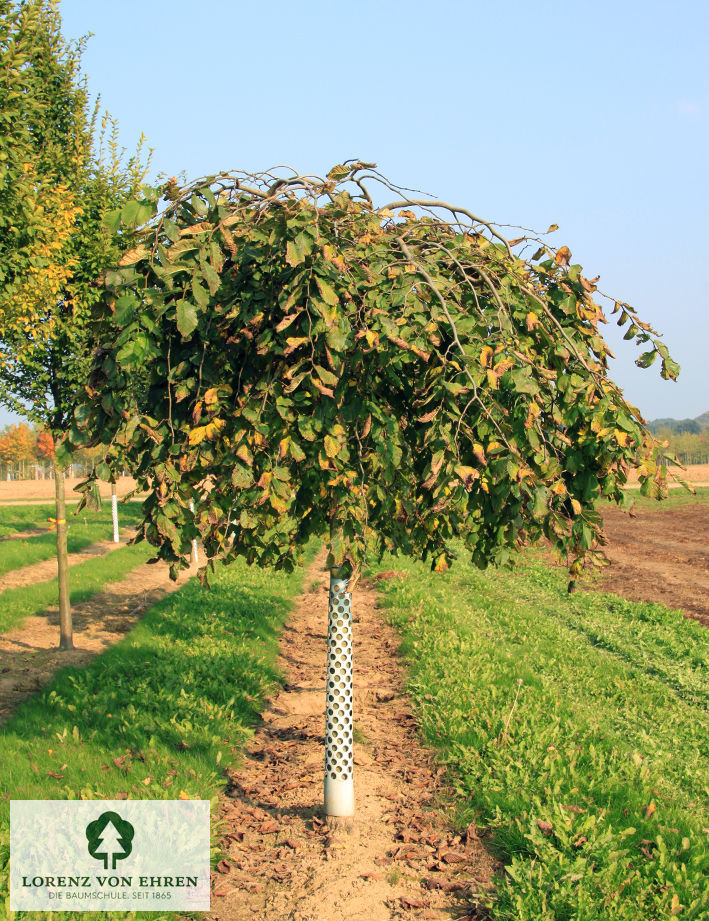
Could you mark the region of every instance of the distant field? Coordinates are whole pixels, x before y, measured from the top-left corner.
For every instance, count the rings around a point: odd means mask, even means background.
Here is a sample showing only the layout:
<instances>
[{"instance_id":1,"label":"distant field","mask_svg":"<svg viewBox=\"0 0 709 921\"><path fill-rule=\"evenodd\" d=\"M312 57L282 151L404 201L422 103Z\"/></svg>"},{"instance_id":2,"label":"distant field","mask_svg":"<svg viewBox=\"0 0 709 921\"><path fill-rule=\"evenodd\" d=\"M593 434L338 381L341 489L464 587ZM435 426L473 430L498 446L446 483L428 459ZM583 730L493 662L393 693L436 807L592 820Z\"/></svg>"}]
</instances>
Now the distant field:
<instances>
[{"instance_id":1,"label":"distant field","mask_svg":"<svg viewBox=\"0 0 709 921\"><path fill-rule=\"evenodd\" d=\"M667 498L659 501L642 496L636 489L631 491L631 497L634 501L637 508L652 509L659 511L667 511L690 504L699 503L705 504L709 503L709 486L695 486L695 495L682 488L671 490Z\"/></svg>"},{"instance_id":2,"label":"distant field","mask_svg":"<svg viewBox=\"0 0 709 921\"><path fill-rule=\"evenodd\" d=\"M683 470L680 468L668 468L668 472L673 472L692 484L700 484L705 486L709 486L709 464L698 464L694 465L690 465ZM638 477L636 472L633 470L629 476L629 484L634 485L638 483ZM668 481L672 485L672 480L668 476Z\"/></svg>"},{"instance_id":3,"label":"distant field","mask_svg":"<svg viewBox=\"0 0 709 921\"><path fill-rule=\"evenodd\" d=\"M11 481L0 481L0 505L31 500L53 500L55 493L55 485L53 480L15 480ZM80 495L73 491L75 486L84 481L84 478L65 478L65 485L66 499L70 502L79 500ZM122 496L135 489L135 481L129 477L119 478L117 485L117 495ZM111 488L109 483L99 481L99 486L102 497L110 498Z\"/></svg>"}]
</instances>

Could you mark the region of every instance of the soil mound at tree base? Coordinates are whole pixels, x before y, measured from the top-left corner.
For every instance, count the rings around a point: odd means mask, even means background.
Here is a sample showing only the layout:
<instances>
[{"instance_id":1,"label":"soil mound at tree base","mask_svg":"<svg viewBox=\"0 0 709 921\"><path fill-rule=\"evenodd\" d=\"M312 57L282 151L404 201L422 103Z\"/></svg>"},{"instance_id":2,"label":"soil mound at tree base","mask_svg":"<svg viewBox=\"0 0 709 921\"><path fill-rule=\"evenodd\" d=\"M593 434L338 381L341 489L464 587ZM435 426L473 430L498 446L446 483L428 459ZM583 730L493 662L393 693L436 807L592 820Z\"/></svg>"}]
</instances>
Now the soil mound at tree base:
<instances>
[{"instance_id":1,"label":"soil mound at tree base","mask_svg":"<svg viewBox=\"0 0 709 921\"><path fill-rule=\"evenodd\" d=\"M243 766L230 774L230 787L221 805L227 856L214 872L211 916L222 921L242 921L256 917L274 921L386 921L400 917L442 919L460 918L476 899L489 891L494 865L472 826L462 834L454 834L445 819L446 803L441 774L418 739L409 700L404 693L396 633L380 618L374 589L360 581L353 596L355 690L355 782L357 815L354 820L327 821L322 811L327 599L327 575L322 554L307 575L312 589L301 596L283 634L279 663L287 683L270 705L249 746Z\"/></svg>"}]
</instances>

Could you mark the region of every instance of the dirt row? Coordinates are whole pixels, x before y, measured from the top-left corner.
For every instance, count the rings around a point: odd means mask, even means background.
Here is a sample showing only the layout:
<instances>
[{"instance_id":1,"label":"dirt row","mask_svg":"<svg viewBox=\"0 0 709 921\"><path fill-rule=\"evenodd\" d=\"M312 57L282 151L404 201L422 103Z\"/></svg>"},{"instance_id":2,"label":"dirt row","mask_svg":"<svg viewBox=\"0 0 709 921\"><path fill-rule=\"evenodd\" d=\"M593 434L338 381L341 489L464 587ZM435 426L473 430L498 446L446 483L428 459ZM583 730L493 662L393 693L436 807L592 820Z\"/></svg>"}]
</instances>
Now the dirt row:
<instances>
[{"instance_id":1,"label":"dirt row","mask_svg":"<svg viewBox=\"0 0 709 921\"><path fill-rule=\"evenodd\" d=\"M59 636L58 607L51 607L44 614L27 618L10 632L0 635L0 726L9 717L19 704L45 686L59 669L70 665L83 666L123 637L151 605L183 584L196 571L196 567L183 573L176 583L169 579L167 564L140 565L123 579L111 585L109 590L96 594L84 602L72 605L75 650L61 652L57 647Z\"/></svg>"},{"instance_id":2,"label":"dirt row","mask_svg":"<svg viewBox=\"0 0 709 921\"><path fill-rule=\"evenodd\" d=\"M686 615L709 626L709 504L696 503L665 510L638 510L633 517L617 509L608 509L604 514L604 528L608 541L605 552L612 564L603 571L602 581L594 587L598 590L612 592L628 599L661 603L672 609L681 609Z\"/></svg>"},{"instance_id":3,"label":"dirt row","mask_svg":"<svg viewBox=\"0 0 709 921\"><path fill-rule=\"evenodd\" d=\"M273 921L384 921L399 917L441 919L484 916L475 907L489 889L495 862L481 844L474 825L461 834L452 833L441 774L418 738L409 700L404 692L397 636L379 613L375 586L359 583L353 599L355 683L355 773L357 816L354 824L327 825L322 814L325 678L325 642L327 622L327 575L322 554L306 577L315 583L296 603L281 642L279 663L288 683L269 704L240 769L229 774L229 786L220 806L228 855L214 872L211 917L223 921L263 918Z\"/></svg>"},{"instance_id":4,"label":"dirt row","mask_svg":"<svg viewBox=\"0 0 709 921\"><path fill-rule=\"evenodd\" d=\"M56 578L58 573L58 564L55 556L50 559L31 564L9 572L0 576L0 592L13 588L41 583ZM122 545L135 534L135 529L124 529L122 530L123 536L121 543L117 543L107 540L90 545L81 550L74 553L68 554L67 561L70 568L88 560L93 557L100 557ZM25 537L33 535L31 531L28 535L25 531ZM38 533L45 534L46 530Z\"/></svg>"}]
</instances>

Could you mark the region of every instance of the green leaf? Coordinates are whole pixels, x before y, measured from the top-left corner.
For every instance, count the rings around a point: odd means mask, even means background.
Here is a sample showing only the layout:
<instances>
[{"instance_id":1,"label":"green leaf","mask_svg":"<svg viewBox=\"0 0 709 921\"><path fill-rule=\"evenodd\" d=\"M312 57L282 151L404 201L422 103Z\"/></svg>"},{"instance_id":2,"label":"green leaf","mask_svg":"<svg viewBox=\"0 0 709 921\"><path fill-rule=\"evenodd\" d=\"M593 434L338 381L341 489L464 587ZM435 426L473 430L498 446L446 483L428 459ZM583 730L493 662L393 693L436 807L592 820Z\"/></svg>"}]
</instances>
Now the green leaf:
<instances>
[{"instance_id":1,"label":"green leaf","mask_svg":"<svg viewBox=\"0 0 709 921\"><path fill-rule=\"evenodd\" d=\"M179 229L176 223L168 218L163 218L163 229L168 238L172 243L176 243L179 239Z\"/></svg>"},{"instance_id":2,"label":"green leaf","mask_svg":"<svg viewBox=\"0 0 709 921\"><path fill-rule=\"evenodd\" d=\"M323 279L316 275L315 278L318 289L323 300L330 306L339 306L339 299L337 294L333 288Z\"/></svg>"},{"instance_id":3,"label":"green leaf","mask_svg":"<svg viewBox=\"0 0 709 921\"><path fill-rule=\"evenodd\" d=\"M132 295L123 295L116 300L113 320L118 326L124 326L135 319L135 309L138 304L137 298Z\"/></svg>"},{"instance_id":4,"label":"green leaf","mask_svg":"<svg viewBox=\"0 0 709 921\"><path fill-rule=\"evenodd\" d=\"M209 292L194 278L191 283L191 289L195 299L200 306L207 307L209 303Z\"/></svg>"},{"instance_id":5,"label":"green leaf","mask_svg":"<svg viewBox=\"0 0 709 921\"><path fill-rule=\"evenodd\" d=\"M119 208L108 212L104 217L103 222L104 226L110 231L115 233L119 229L121 222L122 210Z\"/></svg>"},{"instance_id":6,"label":"green leaf","mask_svg":"<svg viewBox=\"0 0 709 921\"><path fill-rule=\"evenodd\" d=\"M179 331L184 338L189 337L198 324L198 320L197 311L194 305L188 301L182 300L177 304L176 316L177 326Z\"/></svg>"},{"instance_id":7,"label":"green leaf","mask_svg":"<svg viewBox=\"0 0 709 921\"><path fill-rule=\"evenodd\" d=\"M334 387L339 383L339 379L336 375L324 368L316 364L314 367L321 381L328 387Z\"/></svg>"},{"instance_id":8,"label":"green leaf","mask_svg":"<svg viewBox=\"0 0 709 921\"><path fill-rule=\"evenodd\" d=\"M214 296L220 287L221 281L220 277L216 270L208 263L205 263L202 267L202 272L203 276L207 282L210 294Z\"/></svg>"}]
</instances>

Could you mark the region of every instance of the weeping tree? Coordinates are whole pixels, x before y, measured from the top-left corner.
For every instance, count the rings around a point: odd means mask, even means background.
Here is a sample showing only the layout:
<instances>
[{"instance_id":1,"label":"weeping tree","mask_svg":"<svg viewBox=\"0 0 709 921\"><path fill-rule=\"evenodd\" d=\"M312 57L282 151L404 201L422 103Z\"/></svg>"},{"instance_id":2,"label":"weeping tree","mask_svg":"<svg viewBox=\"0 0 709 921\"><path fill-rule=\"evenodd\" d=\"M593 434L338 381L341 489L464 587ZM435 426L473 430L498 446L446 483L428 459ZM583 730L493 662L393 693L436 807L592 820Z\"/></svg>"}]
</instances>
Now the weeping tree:
<instances>
[{"instance_id":1,"label":"weeping tree","mask_svg":"<svg viewBox=\"0 0 709 921\"><path fill-rule=\"evenodd\" d=\"M661 496L666 489L666 468L639 412L608 377L609 350L598 328L606 320L595 280L587 279L568 251L527 235L511 241L470 210L396 188L370 164L357 161L337 166L324 178L282 170L255 175L229 172L185 187L163 186L167 204L136 236L135 245L107 277L96 317L100 347L94 355L85 404L74 414L73 442L100 441L119 454L148 493L140 533L170 565L173 576L188 564L192 540L201 539L206 556L203 580L221 559L292 570L310 538L326 538L331 582L328 639L325 802L328 815L353 813L352 753L351 592L366 558L389 551L429 561L435 573L443 573L462 550L479 567L510 562L521 549L545 538L566 562L573 581L584 566L603 562L600 497L620 504L630 468L638 469L644 495ZM646 347L636 363L645 368L659 357L662 377L675 379L679 370L655 332L625 302L608 302L627 335ZM131 383L139 369L148 369L149 381L138 394ZM373 192L391 201L375 205Z\"/></svg>"}]
</instances>

